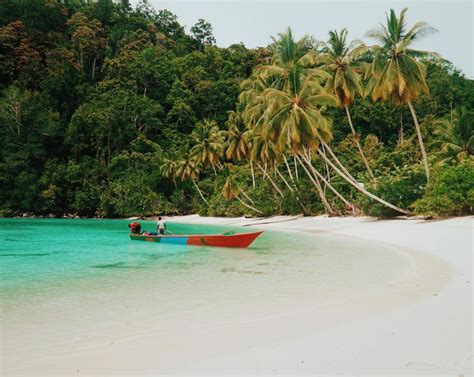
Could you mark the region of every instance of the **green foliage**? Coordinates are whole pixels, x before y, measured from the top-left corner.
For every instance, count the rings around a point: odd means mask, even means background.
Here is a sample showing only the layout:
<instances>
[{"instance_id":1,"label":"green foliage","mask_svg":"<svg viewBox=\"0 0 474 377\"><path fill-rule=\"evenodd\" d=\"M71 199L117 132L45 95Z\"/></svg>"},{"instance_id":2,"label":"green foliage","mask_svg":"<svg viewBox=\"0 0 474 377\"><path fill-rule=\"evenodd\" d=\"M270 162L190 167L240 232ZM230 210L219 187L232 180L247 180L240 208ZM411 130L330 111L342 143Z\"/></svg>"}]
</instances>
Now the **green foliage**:
<instances>
[{"instance_id":1,"label":"green foliage","mask_svg":"<svg viewBox=\"0 0 474 377\"><path fill-rule=\"evenodd\" d=\"M377 178L377 184L371 188L374 194L401 208L409 208L412 203L423 195L425 188L425 180L423 171L420 165L415 166L402 169L396 169L386 174L382 175ZM380 204L375 202L369 198L359 195L359 202L364 212L368 215L382 217L392 217L398 215L397 212Z\"/></svg>"},{"instance_id":2,"label":"green foliage","mask_svg":"<svg viewBox=\"0 0 474 377\"><path fill-rule=\"evenodd\" d=\"M405 65L407 53L424 70L430 92L413 102L427 143L433 176L425 192L419 164L421 157L409 109L360 97L368 82L360 79L365 64L378 54L380 66L387 62L388 50L385 45L359 58L360 49L346 44L346 32L332 33L324 51L327 61L315 59L315 41L307 36L296 42L289 29L266 48L248 49L241 43L224 48L216 47L211 24L200 18L188 35L176 16L167 10L156 11L145 0L132 9L128 1L75 1L3 0L0 9L0 216L15 216L23 213L115 217L138 215L200 213L206 215L241 216L264 216L276 214L317 214L326 212L315 186L298 165L298 180L291 151L318 147L317 135L322 136L353 176L383 198L402 207L429 214L461 214L469 212L474 195L467 183L472 181L472 119L456 117L458 107L467 110L474 108L474 84L447 62L421 61L406 43L396 57ZM360 195L312 152L312 163L347 200L370 214L389 216L394 214ZM426 91L425 82L405 69L411 81L398 97L393 92L398 86L378 90L381 97L393 96L404 100ZM378 181L373 188L344 114L338 106L350 103L350 114L365 155ZM337 214L350 212L326 184L321 184L329 204ZM404 27L402 18L393 17L388 33ZM290 172L282 159L281 148L286 149ZM250 103L251 110L245 112L241 102ZM327 95L329 86L337 96ZM273 182L261 172L263 167Z\"/></svg>"},{"instance_id":3,"label":"green foliage","mask_svg":"<svg viewBox=\"0 0 474 377\"><path fill-rule=\"evenodd\" d=\"M427 187L425 196L414 202L413 206L416 213L435 216L440 215L442 216L472 214L474 210L474 188L472 184L474 181L474 165L471 163L465 163L454 166L439 166L437 173L434 178Z\"/></svg>"}]
</instances>

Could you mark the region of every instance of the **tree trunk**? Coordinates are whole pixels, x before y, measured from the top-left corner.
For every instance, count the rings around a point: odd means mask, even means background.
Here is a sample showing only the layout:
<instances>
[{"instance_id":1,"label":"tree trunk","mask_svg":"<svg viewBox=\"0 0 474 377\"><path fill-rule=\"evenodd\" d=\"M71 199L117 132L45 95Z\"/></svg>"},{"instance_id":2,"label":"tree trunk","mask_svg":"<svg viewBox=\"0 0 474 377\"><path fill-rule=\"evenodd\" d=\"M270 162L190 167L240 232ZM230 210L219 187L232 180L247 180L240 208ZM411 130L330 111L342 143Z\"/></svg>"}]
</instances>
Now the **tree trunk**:
<instances>
[{"instance_id":1,"label":"tree trunk","mask_svg":"<svg viewBox=\"0 0 474 377\"><path fill-rule=\"evenodd\" d=\"M241 204L250 209L258 213L263 214L263 212L246 203L240 198L236 195L234 195L234 196Z\"/></svg>"},{"instance_id":2,"label":"tree trunk","mask_svg":"<svg viewBox=\"0 0 474 377\"><path fill-rule=\"evenodd\" d=\"M280 195L282 197L284 197L284 195L282 191L281 191L273 180L268 174L264 168L262 168L260 164L257 164L257 165L264 174L269 180L275 189Z\"/></svg>"},{"instance_id":3,"label":"tree trunk","mask_svg":"<svg viewBox=\"0 0 474 377\"><path fill-rule=\"evenodd\" d=\"M326 178L328 182L332 179L331 178L329 167L326 161L324 161L325 165L326 173ZM322 145L322 151L326 157L326 154L324 145Z\"/></svg>"},{"instance_id":4,"label":"tree trunk","mask_svg":"<svg viewBox=\"0 0 474 377\"><path fill-rule=\"evenodd\" d=\"M305 171L315 187L327 212L332 215L334 212L331 207L325 196L321 186L319 183L307 169L299 157L295 155L295 157L299 162Z\"/></svg>"},{"instance_id":5,"label":"tree trunk","mask_svg":"<svg viewBox=\"0 0 474 377\"><path fill-rule=\"evenodd\" d=\"M403 115L401 111L400 114L400 128L399 139L398 143L399 145L403 145L404 141L404 132L403 119Z\"/></svg>"},{"instance_id":6,"label":"tree trunk","mask_svg":"<svg viewBox=\"0 0 474 377\"><path fill-rule=\"evenodd\" d=\"M92 70L92 80L94 80L96 67L96 59L98 58L94 57L93 61Z\"/></svg>"},{"instance_id":7,"label":"tree trunk","mask_svg":"<svg viewBox=\"0 0 474 377\"><path fill-rule=\"evenodd\" d=\"M345 199L329 182L325 179L323 175L318 172L316 168L312 165L310 160L308 160L304 155L300 155L304 158L303 159L307 164L313 172L315 174L326 184L341 201L349 207L353 208L355 206L354 205Z\"/></svg>"},{"instance_id":8,"label":"tree trunk","mask_svg":"<svg viewBox=\"0 0 474 377\"><path fill-rule=\"evenodd\" d=\"M252 159L250 157L250 166L251 170L252 180L253 189L257 188L256 187L255 180L255 175L253 165Z\"/></svg>"},{"instance_id":9,"label":"tree trunk","mask_svg":"<svg viewBox=\"0 0 474 377\"><path fill-rule=\"evenodd\" d=\"M250 198L248 194L241 188L239 188L240 192L242 192L242 193L246 198L250 202L254 205L255 205L254 201Z\"/></svg>"},{"instance_id":10,"label":"tree trunk","mask_svg":"<svg viewBox=\"0 0 474 377\"><path fill-rule=\"evenodd\" d=\"M204 202L209 206L209 203L207 201L204 197L201 191L196 183L194 179L192 179L192 181L199 194Z\"/></svg>"},{"instance_id":11,"label":"tree trunk","mask_svg":"<svg viewBox=\"0 0 474 377\"><path fill-rule=\"evenodd\" d=\"M296 199L300 205L302 209L304 214L308 214L310 213L299 196L298 194L298 190L296 186L295 185L293 189L288 182L284 177L282 173L277 169L276 170L276 171L290 191L294 193Z\"/></svg>"},{"instance_id":12,"label":"tree trunk","mask_svg":"<svg viewBox=\"0 0 474 377\"><path fill-rule=\"evenodd\" d=\"M345 109L348 120L354 139L356 142L357 147L359 151L359 153L362 158L370 177L375 184L375 177L371 168L370 167L366 157L360 144L359 139L357 135L353 126L352 121L348 107L349 106L345 106Z\"/></svg>"},{"instance_id":13,"label":"tree trunk","mask_svg":"<svg viewBox=\"0 0 474 377\"><path fill-rule=\"evenodd\" d=\"M373 194L369 192L358 183L354 181L335 166L328 158L323 155L321 151L318 150L319 153L338 174L345 180L359 191L367 196L388 207L393 209L398 212L405 214L410 215L411 213L387 202Z\"/></svg>"},{"instance_id":14,"label":"tree trunk","mask_svg":"<svg viewBox=\"0 0 474 377\"><path fill-rule=\"evenodd\" d=\"M283 155L284 161L288 172L289 174L289 176L292 182L294 182L293 176L286 157L283 153Z\"/></svg>"},{"instance_id":15,"label":"tree trunk","mask_svg":"<svg viewBox=\"0 0 474 377\"><path fill-rule=\"evenodd\" d=\"M297 165L296 161L296 157L294 155L294 160L295 176L297 182L299 180L298 173Z\"/></svg>"},{"instance_id":16,"label":"tree trunk","mask_svg":"<svg viewBox=\"0 0 474 377\"><path fill-rule=\"evenodd\" d=\"M423 141L422 137L421 132L420 126L419 126L415 111L410 101L408 101L408 105L413 118L417 134L422 156L425 172L427 179L429 182L430 174L428 162L428 161Z\"/></svg>"},{"instance_id":17,"label":"tree trunk","mask_svg":"<svg viewBox=\"0 0 474 377\"><path fill-rule=\"evenodd\" d=\"M291 192L294 192L292 187L291 187L287 181L278 169L276 166L275 169L276 172L284 182L285 184Z\"/></svg>"},{"instance_id":18,"label":"tree trunk","mask_svg":"<svg viewBox=\"0 0 474 377\"><path fill-rule=\"evenodd\" d=\"M357 183L357 181L347 170L334 153L327 143L325 143L323 139L319 136L318 135L319 140L329 153L331 157L335 160L336 163L340 168L353 182ZM324 154L324 159L328 160L328 159ZM321 151L318 150L318 153L321 154Z\"/></svg>"}]
</instances>

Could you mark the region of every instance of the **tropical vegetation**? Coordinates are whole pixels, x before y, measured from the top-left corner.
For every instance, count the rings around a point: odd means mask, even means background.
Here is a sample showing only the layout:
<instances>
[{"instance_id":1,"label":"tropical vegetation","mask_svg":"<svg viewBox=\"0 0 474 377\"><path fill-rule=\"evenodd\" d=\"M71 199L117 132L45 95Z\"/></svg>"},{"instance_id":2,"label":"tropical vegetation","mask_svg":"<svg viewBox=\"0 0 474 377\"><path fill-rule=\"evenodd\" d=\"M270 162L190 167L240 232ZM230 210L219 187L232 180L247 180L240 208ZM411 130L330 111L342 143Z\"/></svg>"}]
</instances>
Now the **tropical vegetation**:
<instances>
[{"instance_id":1,"label":"tropical vegetation","mask_svg":"<svg viewBox=\"0 0 474 377\"><path fill-rule=\"evenodd\" d=\"M414 49L415 42L436 30L422 21L408 27L405 9L398 14L390 9L384 23L368 31L365 38L376 41L375 45L357 40L349 42L347 29L333 30L321 41L307 35L297 39L289 28L271 39L266 47L250 49L241 44L217 48L211 25L202 18L187 32L172 12L154 9L144 0L133 8L127 0L68 1L4 0L0 12L0 216L50 216L121 217L137 215L181 214L266 216L276 214L315 214L392 216L418 214L434 216L473 214L474 199L474 83L437 53Z\"/></svg>"}]
</instances>

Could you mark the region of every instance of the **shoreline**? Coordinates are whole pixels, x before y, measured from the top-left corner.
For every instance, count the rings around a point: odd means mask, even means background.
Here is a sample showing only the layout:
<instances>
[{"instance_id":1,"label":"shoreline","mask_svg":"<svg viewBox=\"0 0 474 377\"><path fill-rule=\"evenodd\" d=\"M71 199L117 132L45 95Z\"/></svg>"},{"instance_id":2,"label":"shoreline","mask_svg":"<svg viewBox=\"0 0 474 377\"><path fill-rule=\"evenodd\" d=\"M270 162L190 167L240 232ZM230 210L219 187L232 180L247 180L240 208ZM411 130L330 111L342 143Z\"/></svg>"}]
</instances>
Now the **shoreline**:
<instances>
[{"instance_id":1,"label":"shoreline","mask_svg":"<svg viewBox=\"0 0 474 377\"><path fill-rule=\"evenodd\" d=\"M69 354L66 349L34 360L30 367L26 365L15 371L32 371L39 366L54 373L64 374L74 364L81 374L91 375L121 373L137 375L152 370L156 373L207 374L221 374L225 371L240 374L297 374L418 375L472 375L472 233L474 216L433 221L414 219L380 220L367 217L312 217L282 216L256 219L242 218L214 218L191 215L185 216L163 217L170 223L252 227L295 235L302 233L309 235L316 246L327 234L341 237L355 245L365 244L376 252L369 258L357 255L351 260L338 259L331 278L344 281L346 268L359 269L370 274L378 274L374 259L396 254L397 259L384 259L383 268L390 270L391 278L383 276L378 284L348 294L334 295L329 291L324 298L313 295L313 288L304 284L303 277L313 276L322 261L312 258L317 265L306 264L307 272L285 276L286 267L281 267L282 278L291 280L291 305L270 301L265 303L270 309L265 315L253 317L249 313L262 305L256 297L250 298L245 290L257 287L268 279L267 275L222 274L236 283L235 289L253 275L256 285L233 291L224 291L220 297L235 305L232 310L206 299L188 312L178 312L170 317L147 316L146 311L159 312L160 304L152 298L139 300L144 317L131 328L122 324L134 316L132 311L107 324L111 329L90 344L79 342L81 352ZM282 286L272 284L264 292L280 298ZM99 302L97 309L90 309L90 313L99 318L103 309ZM305 259L291 261L290 247L286 253L290 263L304 263ZM262 266L263 271L274 272L276 267ZM182 306L194 296L183 296ZM212 295L212 281L205 291ZM402 262L392 267L389 260ZM240 304L234 303L232 297L242 300ZM91 330L97 325L93 320L89 325ZM328 243L324 250L334 251ZM318 253L316 247L308 255ZM268 262L263 255L261 262Z\"/></svg>"},{"instance_id":2,"label":"shoreline","mask_svg":"<svg viewBox=\"0 0 474 377\"><path fill-rule=\"evenodd\" d=\"M401 374L472 375L473 357L472 331L473 327L473 300L472 296L474 216L458 217L445 219L427 220L418 218L380 219L369 217L337 217L319 216L315 217L283 216L261 219L233 218L205 218L192 215L168 219L179 223L249 226L275 231L292 232L303 232L309 234L328 233L377 243L400 250L406 257L411 258L412 270L391 288L400 289L393 298L404 296L406 300L400 300L398 307L386 302L386 292L389 298L393 292L388 291L372 298L370 316L384 328L393 328L392 335L405 331L405 339L394 341L393 337L373 335L376 343L390 349L389 364L398 365L390 374ZM345 329L344 339L349 339L354 347L360 346L354 338L372 333L373 329L369 322L362 325L366 332L361 334L356 324ZM356 300L345 308L355 314L360 304ZM374 368L369 373L390 373L386 370ZM385 313L380 312L382 305L389 305ZM370 350L359 354L370 358ZM358 369L358 373L367 374L368 370ZM334 357L328 353L327 358ZM378 316L386 319L381 321ZM348 350L347 356L353 351ZM378 352L377 357L383 356Z\"/></svg>"}]
</instances>

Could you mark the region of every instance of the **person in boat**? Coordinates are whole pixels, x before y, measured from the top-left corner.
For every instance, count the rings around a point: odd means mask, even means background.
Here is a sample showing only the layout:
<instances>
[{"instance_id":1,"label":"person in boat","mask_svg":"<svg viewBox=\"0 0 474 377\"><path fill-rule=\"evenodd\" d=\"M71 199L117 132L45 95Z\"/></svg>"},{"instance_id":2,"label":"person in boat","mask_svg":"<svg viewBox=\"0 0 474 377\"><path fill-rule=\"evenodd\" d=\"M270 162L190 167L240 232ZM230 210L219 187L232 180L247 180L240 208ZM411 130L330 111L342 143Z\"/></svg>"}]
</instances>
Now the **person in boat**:
<instances>
[{"instance_id":1,"label":"person in boat","mask_svg":"<svg viewBox=\"0 0 474 377\"><path fill-rule=\"evenodd\" d=\"M165 235L166 228L166 224L162 217L158 217L157 226L157 231L158 235Z\"/></svg>"},{"instance_id":2,"label":"person in boat","mask_svg":"<svg viewBox=\"0 0 474 377\"><path fill-rule=\"evenodd\" d=\"M133 222L133 223L128 224L128 226L130 229L132 234L140 234L141 232L141 224L137 222Z\"/></svg>"}]
</instances>

